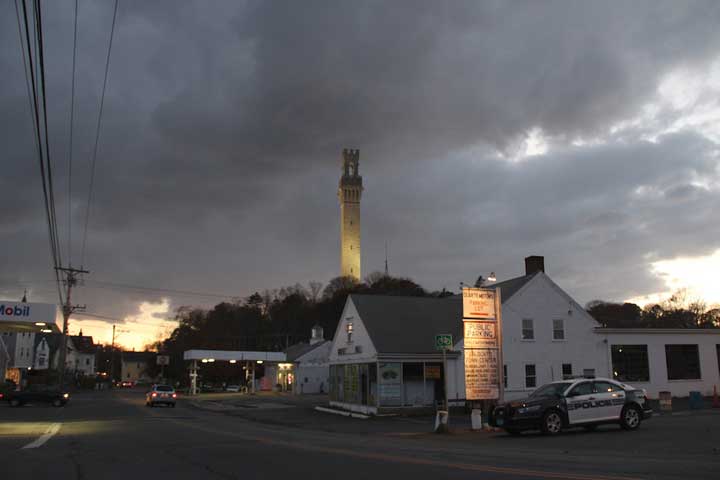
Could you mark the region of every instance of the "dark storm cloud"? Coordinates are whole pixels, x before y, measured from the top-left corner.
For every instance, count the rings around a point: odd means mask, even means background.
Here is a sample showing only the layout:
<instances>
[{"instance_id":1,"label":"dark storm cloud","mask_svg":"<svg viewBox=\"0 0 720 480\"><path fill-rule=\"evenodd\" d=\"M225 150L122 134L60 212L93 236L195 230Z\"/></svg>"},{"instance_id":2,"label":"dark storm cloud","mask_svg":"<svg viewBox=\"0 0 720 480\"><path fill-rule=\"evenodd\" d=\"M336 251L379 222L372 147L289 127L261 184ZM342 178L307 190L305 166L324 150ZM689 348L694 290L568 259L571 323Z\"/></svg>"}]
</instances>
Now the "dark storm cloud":
<instances>
[{"instance_id":1,"label":"dark storm cloud","mask_svg":"<svg viewBox=\"0 0 720 480\"><path fill-rule=\"evenodd\" d=\"M613 124L637 115L641 107L654 99L661 76L680 67L703 67L720 48L720 6L715 2L635 2L609 5L593 2L120 2L103 123L86 261L96 279L244 296L254 290L334 276L338 271L336 186L341 148L359 147L366 188L363 204L364 272L382 269L385 240L390 243L392 271L412 276L431 288L451 287L494 269L502 277L521 273L522 256L533 253L548 255L548 271L581 300L648 292L662 287L648 272L648 259L706 252L716 247L711 206L718 192L697 187L694 179L716 175L715 145L691 131L663 137L655 144L617 135L600 146L570 147L570 139L605 137ZM19 280L48 277L47 244L12 3L0 15L0 60L6 80L1 92L0 142L5 150L0 188L0 230L3 239L4 291L16 295ZM81 2L77 89L74 191L72 209L74 259L79 256L87 180L113 2ZM67 128L72 42L72 2L56 2L46 6L52 142L56 152L58 194L63 242L66 237ZM142 299L157 301L162 295L90 290L79 294L102 310L119 316ZM546 155L515 163L497 157L513 151L534 127L559 144ZM173 304L214 300L177 297Z\"/></svg>"}]
</instances>

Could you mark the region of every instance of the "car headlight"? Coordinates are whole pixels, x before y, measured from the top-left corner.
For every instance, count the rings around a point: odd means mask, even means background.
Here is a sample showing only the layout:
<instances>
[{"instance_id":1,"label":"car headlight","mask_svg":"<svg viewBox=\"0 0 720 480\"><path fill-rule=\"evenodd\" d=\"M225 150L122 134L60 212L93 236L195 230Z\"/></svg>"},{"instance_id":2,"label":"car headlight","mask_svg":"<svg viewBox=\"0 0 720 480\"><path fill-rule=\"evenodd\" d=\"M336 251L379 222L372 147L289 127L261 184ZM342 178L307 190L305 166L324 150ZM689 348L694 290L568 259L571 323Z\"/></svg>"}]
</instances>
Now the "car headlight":
<instances>
[{"instance_id":1,"label":"car headlight","mask_svg":"<svg viewBox=\"0 0 720 480\"><path fill-rule=\"evenodd\" d=\"M69 398L69 394L68 393L64 393L66 394L63 394L63 398L65 398L65 399Z\"/></svg>"},{"instance_id":2,"label":"car headlight","mask_svg":"<svg viewBox=\"0 0 720 480\"><path fill-rule=\"evenodd\" d=\"M532 406L524 407L517 410L519 414L523 414L535 412L541 410L542 406L540 405L534 405Z\"/></svg>"}]
</instances>

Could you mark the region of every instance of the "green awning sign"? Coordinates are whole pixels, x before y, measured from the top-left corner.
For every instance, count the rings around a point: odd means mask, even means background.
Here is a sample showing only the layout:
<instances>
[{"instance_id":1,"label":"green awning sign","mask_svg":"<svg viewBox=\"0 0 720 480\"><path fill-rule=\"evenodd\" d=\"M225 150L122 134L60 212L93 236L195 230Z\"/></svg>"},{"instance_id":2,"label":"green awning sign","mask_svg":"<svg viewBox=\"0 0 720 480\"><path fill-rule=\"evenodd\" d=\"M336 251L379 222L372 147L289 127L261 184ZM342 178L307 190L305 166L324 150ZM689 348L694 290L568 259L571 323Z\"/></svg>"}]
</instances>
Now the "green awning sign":
<instances>
[{"instance_id":1,"label":"green awning sign","mask_svg":"<svg viewBox=\"0 0 720 480\"><path fill-rule=\"evenodd\" d=\"M452 334L439 334L435 336L435 350L451 350L453 345L452 338Z\"/></svg>"}]
</instances>

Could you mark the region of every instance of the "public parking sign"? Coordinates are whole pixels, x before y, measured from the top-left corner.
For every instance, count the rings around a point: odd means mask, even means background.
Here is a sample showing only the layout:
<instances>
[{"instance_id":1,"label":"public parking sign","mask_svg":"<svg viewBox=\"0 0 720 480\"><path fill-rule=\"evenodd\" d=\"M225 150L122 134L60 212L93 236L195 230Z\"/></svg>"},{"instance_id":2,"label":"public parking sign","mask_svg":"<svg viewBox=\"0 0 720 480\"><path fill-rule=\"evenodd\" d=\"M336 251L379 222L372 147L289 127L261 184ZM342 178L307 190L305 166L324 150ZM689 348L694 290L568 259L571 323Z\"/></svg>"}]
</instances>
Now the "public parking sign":
<instances>
[{"instance_id":1,"label":"public parking sign","mask_svg":"<svg viewBox=\"0 0 720 480\"><path fill-rule=\"evenodd\" d=\"M452 334L439 334L435 336L435 350L451 350L453 345L452 338Z\"/></svg>"}]
</instances>

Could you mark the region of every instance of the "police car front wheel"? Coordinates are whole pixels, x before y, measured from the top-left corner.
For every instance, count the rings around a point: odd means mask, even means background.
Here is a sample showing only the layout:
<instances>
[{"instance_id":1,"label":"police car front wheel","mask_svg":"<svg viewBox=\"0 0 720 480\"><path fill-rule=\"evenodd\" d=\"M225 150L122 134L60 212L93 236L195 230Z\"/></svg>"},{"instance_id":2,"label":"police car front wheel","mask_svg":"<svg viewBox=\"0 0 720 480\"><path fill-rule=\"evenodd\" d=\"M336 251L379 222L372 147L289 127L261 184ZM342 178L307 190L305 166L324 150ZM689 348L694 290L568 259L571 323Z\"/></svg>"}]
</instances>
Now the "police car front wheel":
<instances>
[{"instance_id":1,"label":"police car front wheel","mask_svg":"<svg viewBox=\"0 0 720 480\"><path fill-rule=\"evenodd\" d=\"M640 425L641 421L641 415L640 411L636 406L632 405L628 405L623 409L621 417L621 425L623 429L629 430L633 430L637 429Z\"/></svg>"},{"instance_id":2,"label":"police car front wheel","mask_svg":"<svg viewBox=\"0 0 720 480\"><path fill-rule=\"evenodd\" d=\"M554 435L559 433L562 429L563 423L562 418L557 411L551 410L546 413L543 417L542 422L542 432L546 434Z\"/></svg>"}]
</instances>

